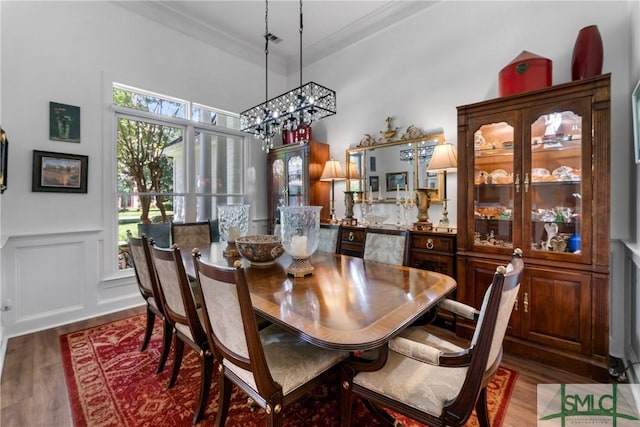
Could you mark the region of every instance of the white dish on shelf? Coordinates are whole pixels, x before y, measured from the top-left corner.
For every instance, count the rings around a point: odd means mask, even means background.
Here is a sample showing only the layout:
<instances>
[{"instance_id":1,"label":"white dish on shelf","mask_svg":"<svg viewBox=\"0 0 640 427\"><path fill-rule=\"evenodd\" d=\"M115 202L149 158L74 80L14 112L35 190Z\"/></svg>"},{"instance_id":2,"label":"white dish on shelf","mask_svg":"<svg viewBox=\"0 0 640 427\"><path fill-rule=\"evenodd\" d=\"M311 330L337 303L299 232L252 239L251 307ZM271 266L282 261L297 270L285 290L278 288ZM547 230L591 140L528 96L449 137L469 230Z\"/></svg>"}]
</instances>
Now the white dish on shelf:
<instances>
[{"instance_id":1,"label":"white dish on shelf","mask_svg":"<svg viewBox=\"0 0 640 427\"><path fill-rule=\"evenodd\" d=\"M552 175L555 176L561 177L561 176L573 173L574 169L568 166L561 166L553 170Z\"/></svg>"},{"instance_id":2,"label":"white dish on shelf","mask_svg":"<svg viewBox=\"0 0 640 427\"><path fill-rule=\"evenodd\" d=\"M495 178L507 177L509 176L508 172L502 169L496 169L489 174L490 177Z\"/></svg>"},{"instance_id":3,"label":"white dish on shelf","mask_svg":"<svg viewBox=\"0 0 640 427\"><path fill-rule=\"evenodd\" d=\"M547 177L551 175L551 174L548 169L542 168L532 168L531 173L532 177L539 178Z\"/></svg>"}]
</instances>

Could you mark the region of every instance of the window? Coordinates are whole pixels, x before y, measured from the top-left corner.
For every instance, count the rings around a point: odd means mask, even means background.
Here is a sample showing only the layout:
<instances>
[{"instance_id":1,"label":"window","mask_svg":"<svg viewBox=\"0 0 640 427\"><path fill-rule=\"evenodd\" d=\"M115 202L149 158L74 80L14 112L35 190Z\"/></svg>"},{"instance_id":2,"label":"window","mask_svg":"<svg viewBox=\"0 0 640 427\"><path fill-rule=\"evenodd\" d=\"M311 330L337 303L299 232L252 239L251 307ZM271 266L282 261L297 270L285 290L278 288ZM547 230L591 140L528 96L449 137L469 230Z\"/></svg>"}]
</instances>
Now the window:
<instances>
[{"instance_id":1,"label":"window","mask_svg":"<svg viewBox=\"0 0 640 427\"><path fill-rule=\"evenodd\" d=\"M213 108L118 84L113 84L113 103L115 112L117 229L118 257L118 269L132 268L127 242L128 235L138 236L143 233L154 238L158 245L168 247L170 243L170 223L174 221L187 222L217 219L217 205L239 203L244 200L244 140L239 128L239 115Z\"/></svg>"}]
</instances>

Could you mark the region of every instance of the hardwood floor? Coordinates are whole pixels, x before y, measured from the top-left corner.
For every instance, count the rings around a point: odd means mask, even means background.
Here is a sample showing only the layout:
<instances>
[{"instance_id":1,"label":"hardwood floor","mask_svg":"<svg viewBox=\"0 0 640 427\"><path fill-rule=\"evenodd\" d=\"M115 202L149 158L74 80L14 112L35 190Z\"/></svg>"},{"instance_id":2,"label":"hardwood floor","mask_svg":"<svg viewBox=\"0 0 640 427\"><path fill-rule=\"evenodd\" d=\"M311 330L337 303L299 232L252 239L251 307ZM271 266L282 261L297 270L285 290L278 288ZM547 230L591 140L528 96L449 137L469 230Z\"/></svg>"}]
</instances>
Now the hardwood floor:
<instances>
[{"instance_id":1,"label":"hardwood floor","mask_svg":"<svg viewBox=\"0 0 640 427\"><path fill-rule=\"evenodd\" d=\"M144 308L140 307L10 339L8 343L0 389L0 425L4 427L53 427L72 426L71 416L60 353L59 339L60 335L144 312ZM592 383L589 379L534 362L505 355L503 359L503 366L516 370L519 374L508 409L504 427L528 427L536 425L536 386L540 383Z\"/></svg>"}]
</instances>

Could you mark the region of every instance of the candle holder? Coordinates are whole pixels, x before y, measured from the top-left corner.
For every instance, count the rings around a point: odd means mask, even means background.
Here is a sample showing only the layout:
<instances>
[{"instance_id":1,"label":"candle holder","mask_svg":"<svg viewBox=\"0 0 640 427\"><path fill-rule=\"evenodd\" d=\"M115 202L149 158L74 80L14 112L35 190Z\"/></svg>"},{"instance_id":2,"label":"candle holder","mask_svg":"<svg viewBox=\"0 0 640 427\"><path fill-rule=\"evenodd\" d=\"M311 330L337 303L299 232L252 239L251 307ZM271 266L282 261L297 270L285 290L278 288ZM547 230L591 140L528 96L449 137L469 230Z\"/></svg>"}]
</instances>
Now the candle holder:
<instances>
[{"instance_id":1,"label":"candle holder","mask_svg":"<svg viewBox=\"0 0 640 427\"><path fill-rule=\"evenodd\" d=\"M221 240L226 241L227 245L223 251L224 257L239 257L240 254L236 247L235 242L236 238L246 235L248 231L250 204L236 204L234 205L228 205L218 206L218 217L219 231Z\"/></svg>"},{"instance_id":2,"label":"candle holder","mask_svg":"<svg viewBox=\"0 0 640 427\"><path fill-rule=\"evenodd\" d=\"M311 264L309 258L318 249L320 222L320 212L323 207L317 206L288 206L281 208L281 230L282 244L285 251L292 257L292 262L286 270L287 274L296 277L304 277L313 274L314 267Z\"/></svg>"}]
</instances>

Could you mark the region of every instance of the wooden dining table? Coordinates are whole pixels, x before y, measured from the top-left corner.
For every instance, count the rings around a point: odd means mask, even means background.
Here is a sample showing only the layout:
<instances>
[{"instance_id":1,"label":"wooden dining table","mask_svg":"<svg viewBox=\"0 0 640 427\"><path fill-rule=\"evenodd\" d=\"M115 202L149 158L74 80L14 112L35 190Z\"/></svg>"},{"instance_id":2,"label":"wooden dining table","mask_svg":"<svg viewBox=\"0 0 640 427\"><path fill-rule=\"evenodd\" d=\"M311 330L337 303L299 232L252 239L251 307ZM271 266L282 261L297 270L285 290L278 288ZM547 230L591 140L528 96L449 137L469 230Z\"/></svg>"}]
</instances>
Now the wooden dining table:
<instances>
[{"instance_id":1,"label":"wooden dining table","mask_svg":"<svg viewBox=\"0 0 640 427\"><path fill-rule=\"evenodd\" d=\"M312 275L300 278L291 277L285 272L292 259L286 252L270 266L251 265L249 261L241 258L227 258L222 255L225 243L213 243L210 247L200 248L202 260L212 264L231 266L238 259L243 260L254 309L259 315L299 336L306 341L322 348L352 351L361 351L379 348L404 329L436 306L438 302L454 291L456 283L453 278L439 273L409 267L386 264L350 256L318 251L311 256L310 261L314 268ZM195 276L191 250L181 249L187 275Z\"/></svg>"}]
</instances>

